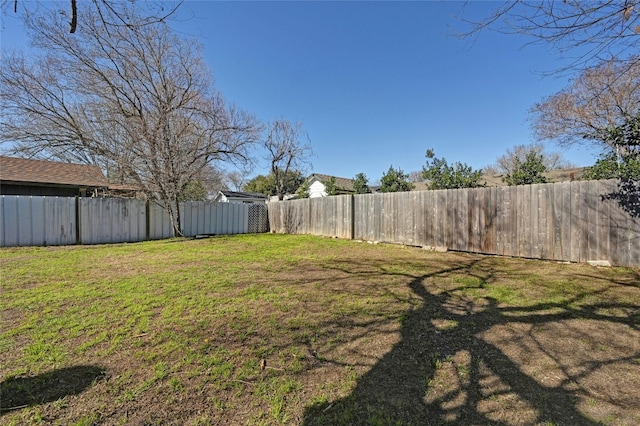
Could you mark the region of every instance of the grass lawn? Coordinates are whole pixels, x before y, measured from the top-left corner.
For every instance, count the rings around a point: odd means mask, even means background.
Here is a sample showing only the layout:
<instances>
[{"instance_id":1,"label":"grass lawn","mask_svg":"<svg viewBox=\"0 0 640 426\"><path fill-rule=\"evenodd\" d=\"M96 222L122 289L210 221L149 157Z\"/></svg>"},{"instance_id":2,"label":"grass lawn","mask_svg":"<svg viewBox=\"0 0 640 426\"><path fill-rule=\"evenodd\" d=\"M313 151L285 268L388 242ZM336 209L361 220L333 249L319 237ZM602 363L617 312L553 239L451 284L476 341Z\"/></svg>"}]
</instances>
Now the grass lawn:
<instances>
[{"instance_id":1,"label":"grass lawn","mask_svg":"<svg viewBox=\"0 0 640 426\"><path fill-rule=\"evenodd\" d=\"M335 424L408 425L470 424L519 425L639 425L640 416L640 270L452 253L433 253L416 248L311 237L264 234L193 240L172 240L116 245L1 249L0 338L0 424L121 425Z\"/></svg>"}]
</instances>

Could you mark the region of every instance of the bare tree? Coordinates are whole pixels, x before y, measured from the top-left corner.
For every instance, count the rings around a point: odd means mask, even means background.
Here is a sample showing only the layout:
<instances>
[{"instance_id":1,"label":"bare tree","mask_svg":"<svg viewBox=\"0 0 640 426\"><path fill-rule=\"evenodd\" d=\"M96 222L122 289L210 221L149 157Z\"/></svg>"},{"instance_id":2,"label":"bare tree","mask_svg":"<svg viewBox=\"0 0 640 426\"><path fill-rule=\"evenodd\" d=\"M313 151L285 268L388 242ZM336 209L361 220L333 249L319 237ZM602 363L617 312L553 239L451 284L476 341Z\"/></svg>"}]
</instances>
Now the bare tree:
<instances>
[{"instance_id":1,"label":"bare tree","mask_svg":"<svg viewBox=\"0 0 640 426\"><path fill-rule=\"evenodd\" d=\"M283 200L287 184L287 179L293 171L302 171L309 162L310 157L312 154L312 149L307 133L303 131L301 122L293 123L284 119L274 121L269 126L268 131L264 146L267 151L268 155L267 159L270 163L271 172L275 180L276 194L279 200Z\"/></svg>"},{"instance_id":2,"label":"bare tree","mask_svg":"<svg viewBox=\"0 0 640 426\"><path fill-rule=\"evenodd\" d=\"M504 154L498 157L495 164L483 168L483 172L491 174L512 174L518 165L526 162L527 157L534 155L541 160L542 165L548 170L554 170L575 167L574 165L563 158L561 153L555 152L549 152L545 151L544 145L540 143L526 145L517 145L510 149Z\"/></svg>"},{"instance_id":3,"label":"bare tree","mask_svg":"<svg viewBox=\"0 0 640 426\"><path fill-rule=\"evenodd\" d=\"M637 64L640 59L637 55L637 46L640 39L640 3L635 0L608 0L602 1L564 0L560 1L548 0L518 1L505 1L483 20L477 21L465 20L471 25L471 29L461 34L462 37L475 37L482 30L489 29L508 34L521 34L532 37L532 43L544 43L564 56L571 52L573 59L570 64L558 71L564 71L588 68L612 57L625 58L632 55L632 62Z\"/></svg>"},{"instance_id":4,"label":"bare tree","mask_svg":"<svg viewBox=\"0 0 640 426\"><path fill-rule=\"evenodd\" d=\"M417 171L412 171L408 173L408 178L410 182L415 183L423 182L424 181L423 174L422 170L415 170Z\"/></svg>"},{"instance_id":5,"label":"bare tree","mask_svg":"<svg viewBox=\"0 0 640 426\"><path fill-rule=\"evenodd\" d=\"M621 147L612 147L608 136L611 130L620 126L630 118L637 116L640 111L640 61L624 62L610 60L590 69L585 70L571 82L568 87L536 104L531 110L533 131L537 140L554 140L565 146L590 140L607 149Z\"/></svg>"},{"instance_id":6,"label":"bare tree","mask_svg":"<svg viewBox=\"0 0 640 426\"><path fill-rule=\"evenodd\" d=\"M176 236L181 235L179 201L180 191L209 165L222 160L240 162L249 161L249 150L259 139L261 127L252 116L227 104L221 94L212 88L209 71L202 61L198 42L180 38L162 21L133 29L123 26L106 27L104 16L88 9L79 13L84 29L73 36L66 35L60 14L26 17L25 22L35 47L41 51L28 59L16 52L4 58L0 67L0 100L3 114L0 118L0 139L17 143L15 150L25 156L92 161L116 171L124 181L138 185L150 198L159 200L171 215Z\"/></svg>"},{"instance_id":7,"label":"bare tree","mask_svg":"<svg viewBox=\"0 0 640 426\"><path fill-rule=\"evenodd\" d=\"M226 178L227 186L231 189L235 191L242 191L242 190L248 181L248 176L249 170L243 170L239 171L235 170L226 174Z\"/></svg>"},{"instance_id":8,"label":"bare tree","mask_svg":"<svg viewBox=\"0 0 640 426\"><path fill-rule=\"evenodd\" d=\"M132 8L128 2L105 0L92 0L80 2L80 8L91 9L100 17L103 24L108 27L119 26L125 26L129 28L135 28L165 21L167 19L175 13L184 0L172 1L144 1L145 14L131 13ZM37 8L42 7L44 2L40 1L31 2L15 0L3 0L1 3L2 8L6 8L11 5L14 13L19 13L19 4L23 5L21 12L25 14L29 14L33 13L33 7ZM69 33L75 33L78 26L78 4L77 0L69 0L68 9L58 11L61 13L68 14Z\"/></svg>"}]
</instances>

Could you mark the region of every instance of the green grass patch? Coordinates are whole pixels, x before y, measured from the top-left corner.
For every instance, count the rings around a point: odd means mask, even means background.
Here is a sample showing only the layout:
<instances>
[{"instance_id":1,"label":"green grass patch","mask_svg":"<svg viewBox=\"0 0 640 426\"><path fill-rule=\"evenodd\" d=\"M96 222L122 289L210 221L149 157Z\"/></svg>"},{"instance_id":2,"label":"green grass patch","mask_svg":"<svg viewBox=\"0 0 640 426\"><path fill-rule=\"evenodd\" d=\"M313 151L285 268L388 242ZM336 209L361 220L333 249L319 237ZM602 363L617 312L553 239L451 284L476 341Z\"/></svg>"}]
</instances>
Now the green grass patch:
<instances>
[{"instance_id":1,"label":"green grass patch","mask_svg":"<svg viewBox=\"0 0 640 426\"><path fill-rule=\"evenodd\" d=\"M452 253L437 253L386 244L373 245L318 237L265 234L80 247L14 248L0 250L2 325L0 329L0 422L7 424L340 424L554 423L607 422L612 415L631 425L640 421L640 403L632 390L640 387L639 341L640 275L637 269L593 267Z\"/></svg>"}]
</instances>

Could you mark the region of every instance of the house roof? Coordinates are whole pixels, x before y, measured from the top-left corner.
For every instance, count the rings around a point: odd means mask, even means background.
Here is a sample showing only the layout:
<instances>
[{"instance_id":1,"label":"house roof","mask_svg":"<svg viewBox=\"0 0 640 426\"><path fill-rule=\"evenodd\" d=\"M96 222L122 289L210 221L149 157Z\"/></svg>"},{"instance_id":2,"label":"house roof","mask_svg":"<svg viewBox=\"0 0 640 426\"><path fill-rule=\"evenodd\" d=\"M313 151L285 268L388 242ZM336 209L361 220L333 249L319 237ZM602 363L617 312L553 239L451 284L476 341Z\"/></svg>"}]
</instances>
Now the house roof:
<instances>
[{"instance_id":1,"label":"house roof","mask_svg":"<svg viewBox=\"0 0 640 426\"><path fill-rule=\"evenodd\" d=\"M230 198L256 199L266 199L265 195L261 193L247 192L242 192L222 190L218 192L223 194L225 197Z\"/></svg>"},{"instance_id":2,"label":"house roof","mask_svg":"<svg viewBox=\"0 0 640 426\"><path fill-rule=\"evenodd\" d=\"M54 185L82 186L99 187L107 187L108 183L100 168L95 165L90 165L56 162L12 157L0 156L0 180L5 181Z\"/></svg>"},{"instance_id":3,"label":"house roof","mask_svg":"<svg viewBox=\"0 0 640 426\"><path fill-rule=\"evenodd\" d=\"M323 183L327 182L332 178L334 178L337 189L351 192L355 191L353 184L355 182L351 179L322 174L315 173L309 176L309 181L313 180L314 178Z\"/></svg>"},{"instance_id":4,"label":"house roof","mask_svg":"<svg viewBox=\"0 0 640 426\"><path fill-rule=\"evenodd\" d=\"M427 182L412 182L414 191L420 191L429 190L429 183Z\"/></svg>"}]
</instances>

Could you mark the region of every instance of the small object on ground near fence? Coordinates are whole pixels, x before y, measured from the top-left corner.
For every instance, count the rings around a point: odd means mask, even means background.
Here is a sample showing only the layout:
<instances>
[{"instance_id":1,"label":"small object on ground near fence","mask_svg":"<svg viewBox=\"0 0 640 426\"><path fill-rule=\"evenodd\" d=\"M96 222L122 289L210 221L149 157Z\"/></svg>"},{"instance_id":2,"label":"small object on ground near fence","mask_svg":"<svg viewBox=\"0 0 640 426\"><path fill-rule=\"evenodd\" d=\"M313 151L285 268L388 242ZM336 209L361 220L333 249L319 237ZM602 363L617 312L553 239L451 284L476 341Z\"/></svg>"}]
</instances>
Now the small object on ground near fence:
<instances>
[{"instance_id":1,"label":"small object on ground near fence","mask_svg":"<svg viewBox=\"0 0 640 426\"><path fill-rule=\"evenodd\" d=\"M448 247L444 246L422 246L422 249L425 250L430 251L441 252L443 253L448 251Z\"/></svg>"},{"instance_id":2,"label":"small object on ground near fence","mask_svg":"<svg viewBox=\"0 0 640 426\"><path fill-rule=\"evenodd\" d=\"M607 260L588 260L587 263L592 266L599 266L608 267L612 266L610 262Z\"/></svg>"}]
</instances>

